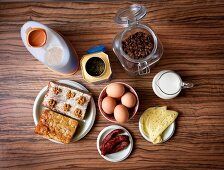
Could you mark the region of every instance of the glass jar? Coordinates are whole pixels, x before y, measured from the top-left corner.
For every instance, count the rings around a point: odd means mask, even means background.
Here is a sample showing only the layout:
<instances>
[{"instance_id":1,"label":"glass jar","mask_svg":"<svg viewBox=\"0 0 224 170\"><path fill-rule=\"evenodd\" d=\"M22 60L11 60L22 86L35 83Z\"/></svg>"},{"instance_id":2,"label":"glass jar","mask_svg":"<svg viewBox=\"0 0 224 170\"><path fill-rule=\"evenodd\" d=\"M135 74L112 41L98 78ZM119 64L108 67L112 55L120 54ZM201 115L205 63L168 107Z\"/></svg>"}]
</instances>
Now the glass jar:
<instances>
[{"instance_id":1,"label":"glass jar","mask_svg":"<svg viewBox=\"0 0 224 170\"><path fill-rule=\"evenodd\" d=\"M150 73L150 69L153 65L159 61L163 53L163 48L162 44L156 34L152 29L151 27L145 24L139 22L146 14L146 8L143 6L138 4L134 4L118 11L115 17L115 22L125 27L125 28L122 32L118 33L114 39L113 44L113 50L120 62L123 67L129 74L134 75L144 75ZM147 55L143 57L139 58L134 57L127 54L123 48L122 43L124 41L125 41L130 37L137 33L138 32L142 32L146 35L150 37L152 44L151 48ZM138 53L139 48L135 46L137 53Z\"/></svg>"}]
</instances>

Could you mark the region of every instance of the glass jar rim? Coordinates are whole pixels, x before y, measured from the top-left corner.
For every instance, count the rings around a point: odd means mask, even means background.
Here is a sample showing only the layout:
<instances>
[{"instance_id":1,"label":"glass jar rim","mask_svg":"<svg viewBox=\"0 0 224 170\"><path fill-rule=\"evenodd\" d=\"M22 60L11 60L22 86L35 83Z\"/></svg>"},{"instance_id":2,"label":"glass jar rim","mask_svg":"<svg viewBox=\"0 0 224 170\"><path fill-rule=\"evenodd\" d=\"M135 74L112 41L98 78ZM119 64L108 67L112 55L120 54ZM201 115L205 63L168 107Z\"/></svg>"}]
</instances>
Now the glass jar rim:
<instances>
[{"instance_id":1,"label":"glass jar rim","mask_svg":"<svg viewBox=\"0 0 224 170\"><path fill-rule=\"evenodd\" d=\"M141 63L147 60L152 58L155 53L157 49L158 40L156 35L153 30L149 27L145 25L140 23L137 23L129 27L125 28L125 29L122 33L121 35L120 48L121 53L128 61L136 63ZM124 51L122 47L122 40L125 34L133 28L133 27L140 28L147 30L152 36L154 44L153 45L153 49L149 55L144 58L140 59L133 59L128 56Z\"/></svg>"}]
</instances>

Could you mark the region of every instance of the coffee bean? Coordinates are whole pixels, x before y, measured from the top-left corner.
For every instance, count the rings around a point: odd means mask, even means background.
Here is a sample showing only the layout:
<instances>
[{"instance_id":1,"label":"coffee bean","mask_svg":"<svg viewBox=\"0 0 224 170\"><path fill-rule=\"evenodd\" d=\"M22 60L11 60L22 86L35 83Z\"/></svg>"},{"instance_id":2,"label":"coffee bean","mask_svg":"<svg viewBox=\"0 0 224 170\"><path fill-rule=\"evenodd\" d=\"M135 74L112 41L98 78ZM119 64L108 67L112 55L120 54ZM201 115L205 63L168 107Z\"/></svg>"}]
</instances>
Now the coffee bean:
<instances>
[{"instance_id":1,"label":"coffee bean","mask_svg":"<svg viewBox=\"0 0 224 170\"><path fill-rule=\"evenodd\" d=\"M153 46L153 41L150 35L143 32L136 32L135 34L131 35L126 39L123 41L122 42L122 46L123 50L130 58L137 59L141 59L146 57L152 52Z\"/></svg>"}]
</instances>

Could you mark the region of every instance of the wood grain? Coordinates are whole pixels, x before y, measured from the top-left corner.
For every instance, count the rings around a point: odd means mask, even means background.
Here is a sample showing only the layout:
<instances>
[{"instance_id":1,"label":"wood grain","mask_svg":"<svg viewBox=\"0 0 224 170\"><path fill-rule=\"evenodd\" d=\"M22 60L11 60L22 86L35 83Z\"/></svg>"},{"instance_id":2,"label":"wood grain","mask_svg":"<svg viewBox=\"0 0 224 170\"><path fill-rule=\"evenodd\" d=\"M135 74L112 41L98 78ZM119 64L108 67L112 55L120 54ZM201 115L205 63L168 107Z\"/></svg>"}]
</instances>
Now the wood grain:
<instances>
[{"instance_id":1,"label":"wood grain","mask_svg":"<svg viewBox=\"0 0 224 170\"><path fill-rule=\"evenodd\" d=\"M123 70L112 50L112 41L114 37L123 28L114 23L113 18L117 10L135 2L120 1L80 2L26 2L0 3L0 139L0 169L108 169L191 169L223 169L224 165L224 62L224 1L193 1L187 0L177 1L138 1L148 9L148 15L144 18L144 22L150 25L158 34L164 46L164 54L160 62L151 71L149 75L142 77L130 77ZM33 103L38 92L51 80L67 79L74 80L83 84L93 93L95 102L101 90L107 83L96 86L83 81L80 70L75 75L69 76L63 76L55 74L34 58L29 53L23 45L20 36L20 27L28 20L34 20L39 21L62 33L72 43L80 57L85 54L88 48L97 44L106 44L110 58L113 72L112 82L121 81L128 83L135 88L140 98L140 106L138 114L129 122L123 125L132 133L134 140L134 149L129 158L119 163L112 163L104 160L98 153L96 147L96 139L100 131L105 127L112 124L103 118L98 109L94 126L88 135L77 143L66 145L55 144L34 134L34 124L32 116ZM142 112L149 107L166 105L180 113L177 122L176 132L172 139L163 144L153 145L144 140L138 129L138 121ZM151 82L155 74L164 69L174 70L182 76L184 81L190 81L195 84L195 88L184 91L177 98L170 100L163 100L156 97L152 90Z\"/></svg>"}]
</instances>

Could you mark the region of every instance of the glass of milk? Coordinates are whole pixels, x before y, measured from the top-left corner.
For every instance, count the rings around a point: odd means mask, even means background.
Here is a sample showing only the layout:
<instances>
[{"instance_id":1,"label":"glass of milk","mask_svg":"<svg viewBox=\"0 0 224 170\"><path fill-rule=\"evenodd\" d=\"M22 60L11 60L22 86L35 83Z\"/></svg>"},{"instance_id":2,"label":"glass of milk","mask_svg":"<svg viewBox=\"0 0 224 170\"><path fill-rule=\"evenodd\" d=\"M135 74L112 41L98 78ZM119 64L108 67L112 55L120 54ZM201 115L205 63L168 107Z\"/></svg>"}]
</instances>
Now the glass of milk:
<instances>
[{"instance_id":1,"label":"glass of milk","mask_svg":"<svg viewBox=\"0 0 224 170\"><path fill-rule=\"evenodd\" d=\"M180 93L182 89L187 88L191 88L193 87L193 83L189 83L183 82L181 78L178 74L173 71L169 70L163 70L156 74L152 82L152 87L155 94L159 97L163 99L170 99L174 98Z\"/></svg>"}]
</instances>

